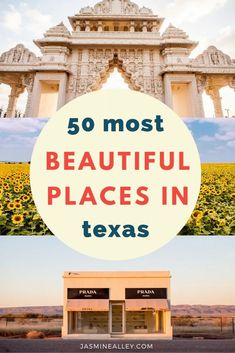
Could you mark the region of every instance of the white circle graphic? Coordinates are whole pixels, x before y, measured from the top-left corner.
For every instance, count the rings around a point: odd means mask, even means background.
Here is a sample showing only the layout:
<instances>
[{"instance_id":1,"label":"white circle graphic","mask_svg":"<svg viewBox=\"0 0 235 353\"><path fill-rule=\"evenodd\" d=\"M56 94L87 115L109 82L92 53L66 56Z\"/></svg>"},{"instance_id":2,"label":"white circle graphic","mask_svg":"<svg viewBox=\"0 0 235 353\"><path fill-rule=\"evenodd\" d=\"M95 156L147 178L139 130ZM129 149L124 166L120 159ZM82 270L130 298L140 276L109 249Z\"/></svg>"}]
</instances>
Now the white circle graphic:
<instances>
[{"instance_id":1,"label":"white circle graphic","mask_svg":"<svg viewBox=\"0 0 235 353\"><path fill-rule=\"evenodd\" d=\"M200 190L201 170L199 155L193 137L182 120L168 107L154 98L138 92L119 90L93 92L75 99L63 107L50 119L43 129L37 141L33 152L31 164L31 184L34 201L45 223L60 240L79 252L96 258L112 260L125 260L145 255L161 247L173 238L185 224L194 208Z\"/></svg>"}]
</instances>

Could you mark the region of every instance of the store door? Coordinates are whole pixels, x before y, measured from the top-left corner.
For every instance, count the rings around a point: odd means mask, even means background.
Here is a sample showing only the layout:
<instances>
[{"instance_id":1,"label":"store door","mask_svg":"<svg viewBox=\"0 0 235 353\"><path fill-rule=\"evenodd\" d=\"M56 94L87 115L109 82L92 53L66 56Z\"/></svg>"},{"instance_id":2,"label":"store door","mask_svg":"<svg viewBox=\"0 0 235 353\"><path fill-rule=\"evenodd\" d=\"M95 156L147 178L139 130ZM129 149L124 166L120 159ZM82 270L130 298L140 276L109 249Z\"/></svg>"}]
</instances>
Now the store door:
<instances>
[{"instance_id":1,"label":"store door","mask_svg":"<svg viewBox=\"0 0 235 353\"><path fill-rule=\"evenodd\" d=\"M110 321L111 323L111 333L114 334L123 334L124 332L124 303L120 303L116 302L118 303L111 303L111 311L110 309L111 315Z\"/></svg>"}]
</instances>

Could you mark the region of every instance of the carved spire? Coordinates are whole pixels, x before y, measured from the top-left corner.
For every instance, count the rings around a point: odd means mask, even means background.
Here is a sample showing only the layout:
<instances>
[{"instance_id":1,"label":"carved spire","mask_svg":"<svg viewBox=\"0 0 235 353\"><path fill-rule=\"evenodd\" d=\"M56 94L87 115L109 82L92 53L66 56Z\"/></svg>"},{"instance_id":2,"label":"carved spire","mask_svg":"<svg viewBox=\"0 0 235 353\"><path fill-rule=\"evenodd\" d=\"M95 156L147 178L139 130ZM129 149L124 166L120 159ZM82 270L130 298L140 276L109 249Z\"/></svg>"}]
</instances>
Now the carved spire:
<instances>
[{"instance_id":1,"label":"carved spire","mask_svg":"<svg viewBox=\"0 0 235 353\"><path fill-rule=\"evenodd\" d=\"M182 30L174 26L170 23L166 30L165 31L162 35L162 38L165 39L183 39L188 39L188 35Z\"/></svg>"},{"instance_id":2,"label":"carved spire","mask_svg":"<svg viewBox=\"0 0 235 353\"><path fill-rule=\"evenodd\" d=\"M69 38L71 35L69 31L66 26L65 26L63 22L62 22L57 25L53 27L52 26L49 30L48 29L44 35L44 37L58 37Z\"/></svg>"}]
</instances>

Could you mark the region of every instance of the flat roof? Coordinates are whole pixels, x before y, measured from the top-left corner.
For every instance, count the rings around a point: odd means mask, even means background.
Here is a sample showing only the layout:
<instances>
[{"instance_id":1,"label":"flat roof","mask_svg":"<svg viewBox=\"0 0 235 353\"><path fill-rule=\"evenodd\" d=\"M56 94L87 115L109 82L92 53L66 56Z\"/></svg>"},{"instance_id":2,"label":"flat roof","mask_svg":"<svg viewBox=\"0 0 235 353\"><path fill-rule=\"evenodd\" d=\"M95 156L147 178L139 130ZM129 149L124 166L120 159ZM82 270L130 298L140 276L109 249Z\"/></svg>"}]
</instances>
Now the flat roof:
<instances>
[{"instance_id":1,"label":"flat roof","mask_svg":"<svg viewBox=\"0 0 235 353\"><path fill-rule=\"evenodd\" d=\"M81 271L71 271L69 272L64 272L63 277L64 278L169 278L171 277L170 272L171 271L100 271L102 272L97 271L91 272L92 271L87 272Z\"/></svg>"}]
</instances>

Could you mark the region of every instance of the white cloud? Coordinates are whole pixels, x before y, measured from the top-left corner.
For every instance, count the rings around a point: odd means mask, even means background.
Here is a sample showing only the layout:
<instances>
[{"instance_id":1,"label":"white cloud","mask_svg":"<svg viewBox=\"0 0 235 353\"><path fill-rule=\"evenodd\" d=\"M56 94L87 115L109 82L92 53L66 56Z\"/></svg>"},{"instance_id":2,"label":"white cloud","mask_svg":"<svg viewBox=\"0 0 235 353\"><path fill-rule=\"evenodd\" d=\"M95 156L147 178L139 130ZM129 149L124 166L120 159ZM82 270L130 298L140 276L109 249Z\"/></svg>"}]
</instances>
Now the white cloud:
<instances>
[{"instance_id":1,"label":"white cloud","mask_svg":"<svg viewBox=\"0 0 235 353\"><path fill-rule=\"evenodd\" d=\"M235 131L229 130L231 131L223 131L218 134L215 134L215 138L218 140L223 141L229 141L234 138L235 138Z\"/></svg>"},{"instance_id":2,"label":"white cloud","mask_svg":"<svg viewBox=\"0 0 235 353\"><path fill-rule=\"evenodd\" d=\"M205 135L201 137L200 136L199 140L205 142L210 142L215 140L214 136Z\"/></svg>"},{"instance_id":3,"label":"white cloud","mask_svg":"<svg viewBox=\"0 0 235 353\"><path fill-rule=\"evenodd\" d=\"M20 3L17 8L13 5L9 5L9 9L3 13L2 20L2 26L10 31L15 32L29 31L32 36L36 36L40 35L52 25L52 16L50 15L41 13L38 9L29 7L27 3Z\"/></svg>"},{"instance_id":4,"label":"white cloud","mask_svg":"<svg viewBox=\"0 0 235 353\"><path fill-rule=\"evenodd\" d=\"M22 20L22 16L20 12L12 5L10 3L9 8L9 10L5 11L3 14L2 25L7 29L14 32L18 32L21 30Z\"/></svg>"},{"instance_id":5,"label":"white cloud","mask_svg":"<svg viewBox=\"0 0 235 353\"><path fill-rule=\"evenodd\" d=\"M218 145L220 146L216 146L215 149L215 150L220 151L226 150L225 149L225 145Z\"/></svg>"},{"instance_id":6,"label":"white cloud","mask_svg":"<svg viewBox=\"0 0 235 353\"><path fill-rule=\"evenodd\" d=\"M227 144L227 146L235 148L235 140L231 141L230 140Z\"/></svg>"},{"instance_id":7,"label":"white cloud","mask_svg":"<svg viewBox=\"0 0 235 353\"><path fill-rule=\"evenodd\" d=\"M218 34L214 40L215 45L221 50L233 57L235 57L235 26L228 25L228 26L221 28Z\"/></svg>"},{"instance_id":8,"label":"white cloud","mask_svg":"<svg viewBox=\"0 0 235 353\"><path fill-rule=\"evenodd\" d=\"M1 144L9 149L10 148L16 149L17 148L20 146L28 147L32 147L31 148L35 145L37 139L38 138L34 136L32 137L28 136L14 135L10 135L12 136L8 136L5 138L0 138L0 142Z\"/></svg>"},{"instance_id":9,"label":"white cloud","mask_svg":"<svg viewBox=\"0 0 235 353\"><path fill-rule=\"evenodd\" d=\"M212 44L217 47L217 48L233 58L235 57L235 26L229 25L227 26L222 28L217 32L216 32L214 37L205 35L204 37L200 39L199 45L193 50L191 57L195 57L201 53L206 49Z\"/></svg>"},{"instance_id":10,"label":"white cloud","mask_svg":"<svg viewBox=\"0 0 235 353\"><path fill-rule=\"evenodd\" d=\"M0 122L0 131L6 133L15 135L16 134L25 134L30 133L39 134L41 130L47 121L49 119L35 118L24 118L20 119L1 119Z\"/></svg>"},{"instance_id":11,"label":"white cloud","mask_svg":"<svg viewBox=\"0 0 235 353\"><path fill-rule=\"evenodd\" d=\"M214 11L219 9L224 6L227 0L217 0L213 1L209 0L204 0L202 4L197 0L173 0L167 5L163 14L171 21L178 24L184 22L195 22L200 18L212 13Z\"/></svg>"},{"instance_id":12,"label":"white cloud","mask_svg":"<svg viewBox=\"0 0 235 353\"><path fill-rule=\"evenodd\" d=\"M209 142L213 142L224 143L224 146L233 147L235 147L235 121L233 121L229 119L212 119L214 120L210 121L209 122L218 126L218 131L212 136L204 135L199 138L200 141ZM208 120L200 120L200 123L208 123L208 122Z\"/></svg>"},{"instance_id":13,"label":"white cloud","mask_svg":"<svg viewBox=\"0 0 235 353\"><path fill-rule=\"evenodd\" d=\"M50 15L46 15L39 12L38 10L34 9L27 8L27 6L25 6L26 10L24 14L25 24L25 28L32 32L36 34L41 33L48 29L52 24L51 17Z\"/></svg>"}]
</instances>

